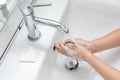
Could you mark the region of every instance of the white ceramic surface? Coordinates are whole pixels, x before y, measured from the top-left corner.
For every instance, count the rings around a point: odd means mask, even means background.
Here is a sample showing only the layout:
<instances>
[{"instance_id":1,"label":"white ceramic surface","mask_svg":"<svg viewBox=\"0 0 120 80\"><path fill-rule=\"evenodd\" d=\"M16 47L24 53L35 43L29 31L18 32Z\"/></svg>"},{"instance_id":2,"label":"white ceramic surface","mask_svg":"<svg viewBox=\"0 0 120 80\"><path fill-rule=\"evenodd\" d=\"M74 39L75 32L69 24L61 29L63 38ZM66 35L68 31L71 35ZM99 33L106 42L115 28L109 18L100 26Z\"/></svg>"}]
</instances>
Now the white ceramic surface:
<instances>
[{"instance_id":1,"label":"white ceramic surface","mask_svg":"<svg viewBox=\"0 0 120 80\"><path fill-rule=\"evenodd\" d=\"M120 27L120 6L120 2L117 0L70 0L69 6L68 6L66 11L63 17L62 22L69 27L70 31L70 35L75 38L78 37L87 40L91 40L97 38L106 34ZM65 56L59 54L55 54L55 52L52 52L51 56L46 58L42 68L42 71L39 72L39 76L38 80L104 80L91 66L84 62L83 61L82 66L75 70L71 71L70 71L66 69L64 64L65 60ZM112 66L120 70L120 48L114 48L116 49L107 50L96 54L96 56L97 56ZM61 35L58 34L55 39L57 39L59 41Z\"/></svg>"},{"instance_id":2,"label":"white ceramic surface","mask_svg":"<svg viewBox=\"0 0 120 80\"><path fill-rule=\"evenodd\" d=\"M41 39L37 42L31 42L26 39L27 33L24 25L23 28L20 33L17 37L7 56L2 64L0 68L0 79L3 80L10 80L8 79L15 80L103 80L101 76L89 65L87 63L83 62L81 67L80 67L75 70L71 71L67 69L66 69L64 64L66 57L60 54L55 53L52 49L53 47L54 42L57 42L62 40L63 36L59 33L56 30L56 29L44 26L39 27L39 29L42 33ZM120 24L119 21L120 17L119 15L120 13L119 8L120 8L118 0L71 0L64 15L65 16L61 15L64 13L66 3L65 5L64 3L64 7L62 6L65 0L54 0L52 1L56 3L50 8L42 8L38 10L41 13L36 12L36 16L37 15L41 17L44 17L57 20L61 20L62 17L62 22L65 24L70 28L70 34L74 37L79 37L88 40L94 39L98 37L102 36L110 32L115 29L119 28ZM119 59L120 53L119 55L120 49L118 48L114 48L116 49L109 50L96 54L96 56L100 57L100 58L108 63L114 67L118 69L120 69L120 57ZM35 63L23 63L19 62L20 53L25 52L31 48L35 51L35 52L37 56L36 61ZM44 14L47 13L48 15Z\"/></svg>"}]
</instances>

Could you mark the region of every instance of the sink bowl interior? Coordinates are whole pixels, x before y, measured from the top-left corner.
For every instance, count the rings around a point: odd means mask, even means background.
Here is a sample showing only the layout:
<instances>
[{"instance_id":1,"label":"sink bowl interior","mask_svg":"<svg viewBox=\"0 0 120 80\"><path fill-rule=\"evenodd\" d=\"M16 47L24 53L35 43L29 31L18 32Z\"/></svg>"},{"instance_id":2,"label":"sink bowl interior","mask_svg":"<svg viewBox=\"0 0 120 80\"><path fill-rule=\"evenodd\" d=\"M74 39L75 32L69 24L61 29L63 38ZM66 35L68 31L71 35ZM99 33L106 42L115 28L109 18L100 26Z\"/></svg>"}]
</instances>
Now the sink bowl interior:
<instances>
[{"instance_id":1,"label":"sink bowl interior","mask_svg":"<svg viewBox=\"0 0 120 80\"><path fill-rule=\"evenodd\" d=\"M70 0L70 3L67 10L66 11L65 15L62 20L64 24L68 26L70 30L70 34L74 37L80 37L80 38L89 40L94 39L98 37L102 36L118 28L119 28L120 24L119 22L120 18L120 10L119 12L120 6L114 6L118 3L120 4L119 2L117 2L113 0L106 1L100 0L95 1L97 0Z\"/></svg>"},{"instance_id":2,"label":"sink bowl interior","mask_svg":"<svg viewBox=\"0 0 120 80\"><path fill-rule=\"evenodd\" d=\"M117 2L112 0L106 1L102 1L104 0L99 1L93 0L71 0L63 17L62 22L66 25L67 25L70 30L70 34L71 36L76 38L77 37L87 40L91 40L97 38L106 34L118 28L119 28L120 24L119 19L120 21L120 7ZM60 54L55 53L52 49L48 52L49 54L46 58L42 67L42 70L39 71L39 74L37 80L104 80L90 65L85 62L82 62L82 66L77 68L78 69L74 70L71 71L65 68L65 65L64 65L66 57ZM108 63L112 66L118 69L120 69L120 61L118 57L116 56L120 55L119 52L120 52L119 48L114 48L116 49L108 50L104 51L98 54L95 55L99 57ZM56 42L57 42L60 40L62 40L63 36L58 33L55 38Z\"/></svg>"},{"instance_id":3,"label":"sink bowl interior","mask_svg":"<svg viewBox=\"0 0 120 80\"><path fill-rule=\"evenodd\" d=\"M93 68L86 63L84 62L83 62L80 64L82 65L77 68L73 70L70 70L65 67L65 60L68 58L62 55L58 54L57 54L54 52L52 52L51 55L49 55L45 61L43 67L42 65L42 70L39 71L39 74L37 80L89 80L87 79L92 80L103 80L101 76L97 74L99 73L95 72Z\"/></svg>"}]
</instances>

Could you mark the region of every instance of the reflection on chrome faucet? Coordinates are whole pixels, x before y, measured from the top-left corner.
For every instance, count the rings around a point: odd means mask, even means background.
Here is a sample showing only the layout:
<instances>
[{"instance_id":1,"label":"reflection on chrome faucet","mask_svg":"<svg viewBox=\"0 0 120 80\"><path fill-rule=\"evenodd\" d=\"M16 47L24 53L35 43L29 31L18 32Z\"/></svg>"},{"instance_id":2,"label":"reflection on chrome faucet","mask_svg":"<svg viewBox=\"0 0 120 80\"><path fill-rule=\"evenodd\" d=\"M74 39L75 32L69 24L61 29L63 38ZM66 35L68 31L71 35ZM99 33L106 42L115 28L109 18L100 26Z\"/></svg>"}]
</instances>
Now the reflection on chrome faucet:
<instances>
[{"instance_id":1,"label":"reflection on chrome faucet","mask_svg":"<svg viewBox=\"0 0 120 80\"><path fill-rule=\"evenodd\" d=\"M20 11L22 12L26 25L26 26L28 30L28 39L32 41L35 41L39 39L40 37L40 33L37 28L36 25L37 23L41 23L47 25L57 28L58 30L64 34L67 33L69 33L69 29L65 27L62 23L52 20L48 19L35 17L34 13L34 9L32 8L36 7L49 6L51 6L51 4L47 3L49 4L37 5L24 5L24 8L23 6L21 7L20 5Z\"/></svg>"},{"instance_id":2,"label":"reflection on chrome faucet","mask_svg":"<svg viewBox=\"0 0 120 80\"><path fill-rule=\"evenodd\" d=\"M0 31L1 31L4 25L7 20L7 19L9 12L6 5L6 0L1 0L0 3Z\"/></svg>"},{"instance_id":3,"label":"reflection on chrome faucet","mask_svg":"<svg viewBox=\"0 0 120 80\"><path fill-rule=\"evenodd\" d=\"M6 22L9 12L6 5L6 0L3 1L3 0L2 1L0 4L0 22L4 22L2 23Z\"/></svg>"}]
</instances>

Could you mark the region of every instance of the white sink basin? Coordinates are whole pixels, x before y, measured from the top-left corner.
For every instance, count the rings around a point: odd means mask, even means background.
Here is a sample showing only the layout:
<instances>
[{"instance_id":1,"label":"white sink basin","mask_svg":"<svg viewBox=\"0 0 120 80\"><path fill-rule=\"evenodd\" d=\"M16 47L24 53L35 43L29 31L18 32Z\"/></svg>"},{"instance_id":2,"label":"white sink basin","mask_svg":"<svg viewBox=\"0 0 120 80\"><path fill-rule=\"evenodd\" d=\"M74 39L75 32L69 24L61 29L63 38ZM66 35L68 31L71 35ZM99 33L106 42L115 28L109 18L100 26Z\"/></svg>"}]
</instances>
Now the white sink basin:
<instances>
[{"instance_id":1,"label":"white sink basin","mask_svg":"<svg viewBox=\"0 0 120 80\"><path fill-rule=\"evenodd\" d=\"M67 9L64 15L62 22L68 26L70 30L70 35L74 36L72 37L77 37L88 40L91 40L104 35L118 28L119 28L120 24L120 9L119 11L120 6L120 2L118 2L111 0L106 1L100 0L102 1L90 0L71 0ZM90 65L84 62L82 62L82 66L77 68L76 70L71 71L65 68L64 62L66 57L60 54L56 54L53 50L53 53L51 50L51 55L48 57L46 59L42 67L42 69L39 73L38 78L37 80L104 80ZM115 49L108 50L101 52L97 54L96 55L106 62L108 63L112 66L120 70L120 59L118 56L118 55L120 56L120 50L119 48L115 48ZM58 39L55 41L59 41L60 39L61 34L57 34L56 38L54 39Z\"/></svg>"},{"instance_id":2,"label":"white sink basin","mask_svg":"<svg viewBox=\"0 0 120 80\"><path fill-rule=\"evenodd\" d=\"M103 78L88 64L84 62L82 62L82 66L77 68L78 69L74 70L70 71L71 70L66 69L64 64L66 57L60 54L54 53L53 48L54 42L57 42L62 40L63 36L57 32L55 28L47 27L49 26L39 25L38 27L42 34L40 40L36 42L32 42L28 41L27 36L27 32L24 25L11 48L8 53L4 61L3 62L0 67L0 79L3 80L10 80L8 79L15 80L103 80ZM115 29L119 28L120 24L119 22L120 16L119 17L120 12L119 7L120 9L119 2L118 2L111 0L105 0L107 1L101 0L71 0L63 17L62 22L67 25L69 29L70 27L70 34L74 37L79 37L88 40L94 39L96 38L104 35ZM36 15L38 15L41 17L49 18L52 19L60 21L59 20L61 19L62 13L64 13L65 8L61 8L65 0L53 0L53 3L54 1L53 7L49 8L43 10L43 8L39 11L41 15L39 15L36 11ZM120 69L120 59L118 55L120 55L120 49L116 48L117 49L108 50L95 55L99 57L114 67L118 69ZM22 52L26 52L32 47L37 57L35 63L29 63L19 62L19 57ZM48 15L44 14L46 13L50 13ZM65 7L66 3L64 6ZM59 12L60 11L61 11L63 12Z\"/></svg>"}]
</instances>

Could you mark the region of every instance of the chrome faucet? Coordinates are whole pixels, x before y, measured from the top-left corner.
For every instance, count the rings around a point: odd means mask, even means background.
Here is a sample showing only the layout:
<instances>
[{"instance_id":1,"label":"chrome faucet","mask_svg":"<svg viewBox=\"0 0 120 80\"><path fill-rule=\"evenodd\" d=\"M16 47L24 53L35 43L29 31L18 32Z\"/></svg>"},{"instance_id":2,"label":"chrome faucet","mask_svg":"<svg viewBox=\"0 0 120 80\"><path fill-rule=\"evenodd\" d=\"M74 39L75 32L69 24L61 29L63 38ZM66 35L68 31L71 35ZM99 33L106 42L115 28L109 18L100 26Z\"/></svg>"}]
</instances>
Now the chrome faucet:
<instances>
[{"instance_id":1,"label":"chrome faucet","mask_svg":"<svg viewBox=\"0 0 120 80\"><path fill-rule=\"evenodd\" d=\"M40 18L35 16L34 13L34 9L32 8L36 7L51 6L51 4L47 3L49 4L37 5L28 5L24 7L20 8L21 13L22 12L26 26L28 30L28 39L32 41L35 41L39 39L41 34L39 30L37 29L36 24L40 23L43 24L51 26L57 28L61 33L65 34L69 33L69 29L61 23L50 19Z\"/></svg>"}]
</instances>

